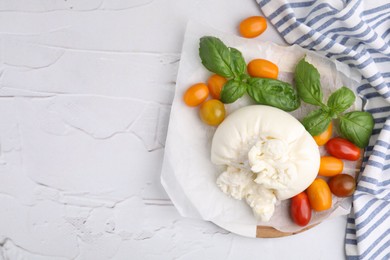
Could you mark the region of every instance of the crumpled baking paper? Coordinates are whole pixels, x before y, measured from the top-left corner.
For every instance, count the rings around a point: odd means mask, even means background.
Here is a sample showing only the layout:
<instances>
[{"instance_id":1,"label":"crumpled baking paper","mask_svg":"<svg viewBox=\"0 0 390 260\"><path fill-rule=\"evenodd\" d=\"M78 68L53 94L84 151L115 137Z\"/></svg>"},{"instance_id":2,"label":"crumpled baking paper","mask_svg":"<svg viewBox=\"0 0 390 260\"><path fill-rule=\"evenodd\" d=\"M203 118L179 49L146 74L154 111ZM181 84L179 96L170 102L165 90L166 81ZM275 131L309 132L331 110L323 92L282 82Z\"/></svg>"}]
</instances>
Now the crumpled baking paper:
<instances>
[{"instance_id":1,"label":"crumpled baking paper","mask_svg":"<svg viewBox=\"0 0 390 260\"><path fill-rule=\"evenodd\" d=\"M246 39L233 35L224 33L196 22L190 21L187 26L183 46L178 75L175 95L172 106L166 143L161 179L163 185L173 203L182 216L193 218L200 218L214 223L232 232L242 235L252 237L256 237L256 226L271 226L281 231L288 232L296 232L303 228L293 223L289 215L289 200L282 201L277 207L273 216L269 222L258 222L255 218L251 209L244 200L240 201L232 198L223 193L216 185L216 179L223 169L212 164L210 160L211 141L216 128L206 125L200 120L197 107L193 108L186 106L182 99L184 93L189 86L199 82L206 82L211 73L202 65L199 56L199 39L204 36L214 36L220 38L227 46L236 48L241 51L247 63L254 58L268 59L279 66L279 79L292 83L294 70L298 61L306 55L306 60L311 63L320 71L325 100L331 92L343 86L347 86L356 93L355 89L360 78L358 74L344 65L330 60L296 46L283 47L269 42L262 42L260 37L253 39ZM333 197L333 208L323 212L313 212L312 219L309 225L317 224L332 217L349 214L352 199ZM253 103L247 95L234 103L226 106L227 115L238 108ZM290 114L300 119L315 107L302 103L301 107ZM359 171L358 163L344 161L344 172L355 176ZM360 110L362 105L359 98L350 110ZM319 149L324 154L323 148Z\"/></svg>"}]
</instances>

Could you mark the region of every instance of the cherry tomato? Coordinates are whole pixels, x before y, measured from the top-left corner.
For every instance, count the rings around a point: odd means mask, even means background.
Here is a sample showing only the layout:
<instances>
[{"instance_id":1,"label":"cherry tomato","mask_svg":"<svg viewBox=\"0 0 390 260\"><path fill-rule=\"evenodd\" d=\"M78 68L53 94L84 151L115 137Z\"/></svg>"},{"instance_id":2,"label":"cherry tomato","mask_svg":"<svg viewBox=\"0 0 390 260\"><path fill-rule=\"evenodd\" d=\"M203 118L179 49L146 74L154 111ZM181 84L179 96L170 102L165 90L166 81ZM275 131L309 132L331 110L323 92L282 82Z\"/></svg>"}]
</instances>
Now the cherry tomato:
<instances>
[{"instance_id":1,"label":"cherry tomato","mask_svg":"<svg viewBox=\"0 0 390 260\"><path fill-rule=\"evenodd\" d=\"M225 116L225 109L224 104L220 101L216 99L212 99L207 101L202 104L199 111L201 120L207 124L212 126L216 126L218 125L224 120Z\"/></svg>"},{"instance_id":2,"label":"cherry tomato","mask_svg":"<svg viewBox=\"0 0 390 260\"><path fill-rule=\"evenodd\" d=\"M337 158L342 159L348 160L355 161L359 159L361 155L361 149L355 145L351 142L345 139L339 137L335 137L335 138L330 139L325 146L328 153Z\"/></svg>"},{"instance_id":3,"label":"cherry tomato","mask_svg":"<svg viewBox=\"0 0 390 260\"><path fill-rule=\"evenodd\" d=\"M296 195L297 196L292 197L290 207L290 214L294 222L295 223L300 226L306 226L309 222L311 218L311 208L309 200L307 194L304 192L302 192Z\"/></svg>"},{"instance_id":4,"label":"cherry tomato","mask_svg":"<svg viewBox=\"0 0 390 260\"><path fill-rule=\"evenodd\" d=\"M343 161L337 158L330 156L322 156L320 160L320 166L318 174L322 176L333 176L339 174L343 171L343 165L344 167Z\"/></svg>"},{"instance_id":5,"label":"cherry tomato","mask_svg":"<svg viewBox=\"0 0 390 260\"><path fill-rule=\"evenodd\" d=\"M241 35L242 36L248 38L253 38L258 36L264 32L266 30L267 26L267 22L265 18L261 16L253 16L245 19L240 22L239 27L239 31Z\"/></svg>"},{"instance_id":6,"label":"cherry tomato","mask_svg":"<svg viewBox=\"0 0 390 260\"><path fill-rule=\"evenodd\" d=\"M205 100L206 100L209 94L209 90L206 84L202 83L198 83L194 85L193 85L189 88L188 88L183 97L184 101L188 106L192 106L192 107L196 106L200 104Z\"/></svg>"},{"instance_id":7,"label":"cherry tomato","mask_svg":"<svg viewBox=\"0 0 390 260\"><path fill-rule=\"evenodd\" d=\"M329 179L328 184L330 189L333 194L339 197L347 197L351 196L354 192L356 188L356 183L355 178L347 174L341 174L333 177Z\"/></svg>"},{"instance_id":8,"label":"cherry tomato","mask_svg":"<svg viewBox=\"0 0 390 260\"><path fill-rule=\"evenodd\" d=\"M318 178L313 181L313 182L307 189L306 191L309 199L310 204L313 210L318 211L323 211L328 209L331 208L332 204L332 195L329 187L326 181L322 179Z\"/></svg>"},{"instance_id":9,"label":"cherry tomato","mask_svg":"<svg viewBox=\"0 0 390 260\"><path fill-rule=\"evenodd\" d=\"M220 99L220 94L222 89L224 85L227 81L228 80L219 75L215 74L211 75L213 76L210 76L207 82L208 87L211 95L214 99Z\"/></svg>"},{"instance_id":10,"label":"cherry tomato","mask_svg":"<svg viewBox=\"0 0 390 260\"><path fill-rule=\"evenodd\" d=\"M328 127L325 131L318 135L313 137L318 146L320 146L324 145L328 142L332 135L332 131L333 125L331 122Z\"/></svg>"},{"instance_id":11,"label":"cherry tomato","mask_svg":"<svg viewBox=\"0 0 390 260\"><path fill-rule=\"evenodd\" d=\"M276 79L278 76L278 66L273 63L267 60L263 59L254 59L248 63L247 68L249 75L253 77L266 78Z\"/></svg>"}]
</instances>

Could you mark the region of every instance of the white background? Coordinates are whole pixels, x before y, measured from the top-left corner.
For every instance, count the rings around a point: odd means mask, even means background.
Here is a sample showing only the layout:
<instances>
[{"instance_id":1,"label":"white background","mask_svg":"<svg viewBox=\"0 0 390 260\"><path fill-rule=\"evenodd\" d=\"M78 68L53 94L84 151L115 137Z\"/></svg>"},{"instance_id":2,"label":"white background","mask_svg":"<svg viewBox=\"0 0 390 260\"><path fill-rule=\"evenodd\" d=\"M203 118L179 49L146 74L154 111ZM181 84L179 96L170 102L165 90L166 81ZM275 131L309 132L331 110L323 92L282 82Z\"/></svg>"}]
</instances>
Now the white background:
<instances>
[{"instance_id":1,"label":"white background","mask_svg":"<svg viewBox=\"0 0 390 260\"><path fill-rule=\"evenodd\" d=\"M0 4L0 244L0 259L229 259L344 259L345 216L329 220L310 230L296 236L271 239L249 239L232 234L210 223L201 220L181 218L159 183L170 107L173 97L183 38L187 20L192 19L226 32L236 34L239 20L252 15L259 15L260 11L255 1L219 0L210 1L202 0L127 0L46 0L38 1L16 0L2 0ZM268 29L257 41L268 40L284 44L270 25Z\"/></svg>"}]
</instances>

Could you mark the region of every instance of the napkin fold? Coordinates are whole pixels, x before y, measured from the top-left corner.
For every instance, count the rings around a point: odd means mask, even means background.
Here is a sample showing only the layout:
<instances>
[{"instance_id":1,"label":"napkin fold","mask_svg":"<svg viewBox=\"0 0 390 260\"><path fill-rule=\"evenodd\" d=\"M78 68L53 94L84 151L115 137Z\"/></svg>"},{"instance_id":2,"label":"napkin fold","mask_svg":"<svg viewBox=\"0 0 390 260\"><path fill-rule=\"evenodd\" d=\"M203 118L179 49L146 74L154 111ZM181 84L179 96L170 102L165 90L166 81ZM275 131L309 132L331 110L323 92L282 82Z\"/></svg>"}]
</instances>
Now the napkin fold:
<instances>
[{"instance_id":1,"label":"napkin fold","mask_svg":"<svg viewBox=\"0 0 390 260\"><path fill-rule=\"evenodd\" d=\"M351 213L348 217L346 230L345 249L347 259L390 259L390 253L390 4L388 0L365 1L361 0L329 0L325 1L279 0L257 0L262 12L289 44L296 44L300 46L320 53L327 57L344 63L357 70L362 76L361 84L357 89L358 95L363 99L364 109L372 114L375 121L375 125L369 145L366 149L356 191L353 196L353 205Z\"/></svg>"}]
</instances>

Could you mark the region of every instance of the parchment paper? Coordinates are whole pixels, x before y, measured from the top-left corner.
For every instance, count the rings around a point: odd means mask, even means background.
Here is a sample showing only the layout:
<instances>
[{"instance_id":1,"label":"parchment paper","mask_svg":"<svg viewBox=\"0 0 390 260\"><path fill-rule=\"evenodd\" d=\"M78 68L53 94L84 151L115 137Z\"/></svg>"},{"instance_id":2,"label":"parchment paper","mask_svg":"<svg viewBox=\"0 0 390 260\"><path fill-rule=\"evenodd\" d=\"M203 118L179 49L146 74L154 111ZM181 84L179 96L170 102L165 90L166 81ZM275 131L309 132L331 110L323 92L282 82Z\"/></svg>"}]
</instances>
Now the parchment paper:
<instances>
[{"instance_id":1,"label":"parchment paper","mask_svg":"<svg viewBox=\"0 0 390 260\"><path fill-rule=\"evenodd\" d=\"M293 72L298 61L306 54L306 60L319 69L325 100L331 92L343 86L347 86L355 92L360 76L343 64L331 61L325 58L296 46L284 47L268 42L262 42L260 37L256 39L246 39L233 35L224 33L204 25L189 21L185 35L177 81L175 95L172 106L161 178L163 186L180 214L186 217L199 218L216 223L238 234L255 237L256 225L271 226L283 232L293 232L303 229L291 221L288 210L289 200L282 201L276 209L274 215L269 222L263 223L256 221L251 209L246 203L229 197L218 188L215 182L222 169L213 165L210 160L210 147L215 127L208 126L199 120L198 108L191 108L185 105L182 99L185 90L190 86L199 82L205 82L212 73L204 68L199 57L199 39L205 35L219 37L227 46L236 48L241 51L247 63L254 58L267 59L278 65L280 73L278 79L293 83ZM349 214L351 202L350 198L344 199L333 197L333 205L332 209L319 213L314 213L309 225L321 222L335 216ZM226 107L228 114L240 107L253 104L249 96L245 96L238 101ZM344 172L354 176L359 171L357 162L344 162ZM302 103L301 108L291 114L300 119L315 107ZM358 97L352 109L361 109L361 103ZM323 147L320 152L324 154Z\"/></svg>"}]
</instances>

